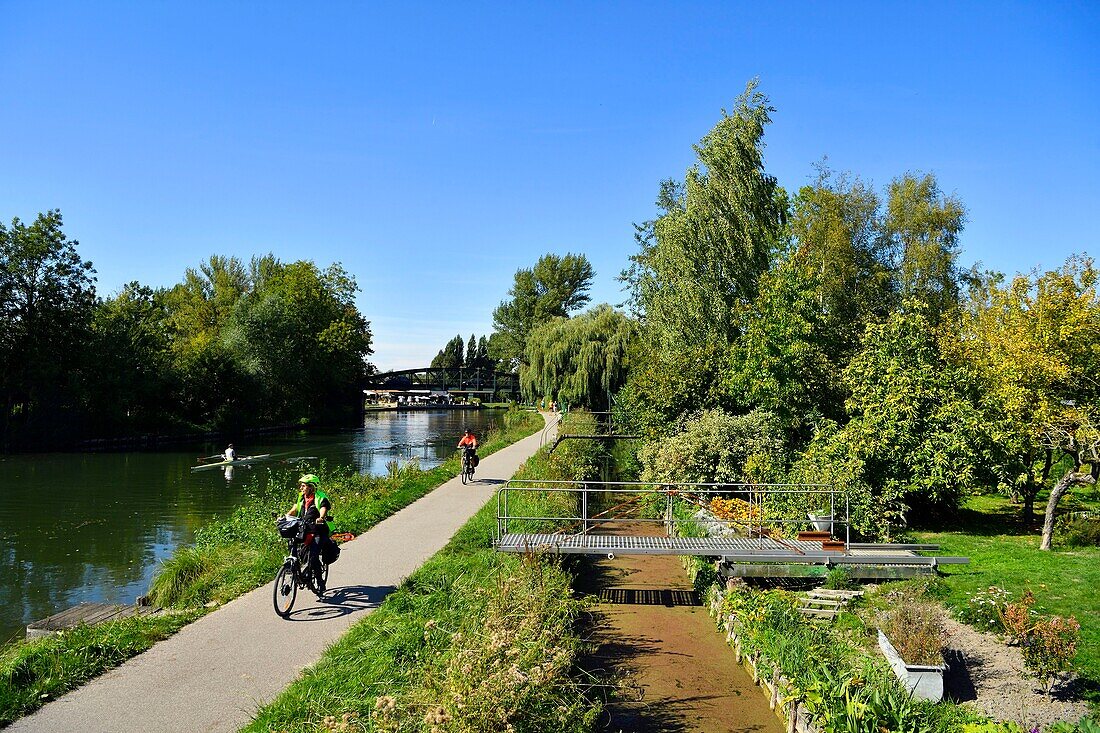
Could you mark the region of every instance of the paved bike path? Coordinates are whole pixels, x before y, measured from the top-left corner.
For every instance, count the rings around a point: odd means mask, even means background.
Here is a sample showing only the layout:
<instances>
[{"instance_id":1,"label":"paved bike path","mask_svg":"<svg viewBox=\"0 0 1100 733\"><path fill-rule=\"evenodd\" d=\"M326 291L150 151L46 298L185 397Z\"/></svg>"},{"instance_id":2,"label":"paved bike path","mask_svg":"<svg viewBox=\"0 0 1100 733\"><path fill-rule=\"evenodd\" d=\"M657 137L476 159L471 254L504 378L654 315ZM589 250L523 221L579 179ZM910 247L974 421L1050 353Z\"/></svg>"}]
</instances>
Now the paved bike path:
<instances>
[{"instance_id":1,"label":"paved bike path","mask_svg":"<svg viewBox=\"0 0 1100 733\"><path fill-rule=\"evenodd\" d=\"M284 620L274 614L271 583L246 594L195 622L136 657L12 724L10 731L110 733L135 730L196 732L235 731L249 721L258 708L275 697L353 624L374 610L387 594L448 542L455 532L493 496L497 490L540 445L540 432L482 459L473 484L463 485L456 477L343 546L341 559L330 568L329 592L323 602L305 590L300 591L291 618Z\"/></svg>"}]
</instances>

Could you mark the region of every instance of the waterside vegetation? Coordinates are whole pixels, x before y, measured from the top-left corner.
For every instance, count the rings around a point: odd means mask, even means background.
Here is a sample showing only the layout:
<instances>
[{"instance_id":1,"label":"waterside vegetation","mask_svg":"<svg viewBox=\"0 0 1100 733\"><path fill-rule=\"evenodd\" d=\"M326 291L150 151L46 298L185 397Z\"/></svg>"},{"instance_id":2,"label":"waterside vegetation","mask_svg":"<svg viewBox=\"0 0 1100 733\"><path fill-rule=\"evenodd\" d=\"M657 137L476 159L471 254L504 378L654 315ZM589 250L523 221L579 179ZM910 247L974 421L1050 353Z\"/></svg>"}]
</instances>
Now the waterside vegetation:
<instances>
[{"instance_id":1,"label":"waterside vegetation","mask_svg":"<svg viewBox=\"0 0 1100 733\"><path fill-rule=\"evenodd\" d=\"M449 731L467 733L494 730L524 733L553 730L583 733L595 730L601 707L603 681L582 673L576 664L583 647L584 606L572 593L572 567L547 558L498 554L492 548L496 506L490 502L462 527L450 543L404 582L374 613L360 621L276 700L264 707L246 730L251 731ZM565 442L551 454L545 449L525 463L515 478L573 480L595 477L602 462L602 448L592 442ZM515 500L525 502L515 510L537 516L574 516L577 509L565 493L535 492ZM545 519L540 529L562 525ZM589 419L571 414L572 421Z\"/></svg>"},{"instance_id":2,"label":"waterside vegetation","mask_svg":"<svg viewBox=\"0 0 1100 733\"><path fill-rule=\"evenodd\" d=\"M251 484L249 500L227 517L212 522L198 531L194 545L181 548L163 564L150 589L150 602L172 609L169 613L153 616L140 616L78 629L46 638L13 642L0 650L0 725L28 713L142 651L217 606L273 579L286 550L274 529L271 514L284 512L293 501L295 473L273 475L263 488ZM456 456L435 469L422 470L413 462L401 465L393 463L388 477L361 476L343 468L319 469L326 490L336 504L334 529L359 534L458 474L459 466ZM486 456L542 428L545 421L536 413L514 409L504 414L498 428L486 436L479 449Z\"/></svg>"}]
</instances>

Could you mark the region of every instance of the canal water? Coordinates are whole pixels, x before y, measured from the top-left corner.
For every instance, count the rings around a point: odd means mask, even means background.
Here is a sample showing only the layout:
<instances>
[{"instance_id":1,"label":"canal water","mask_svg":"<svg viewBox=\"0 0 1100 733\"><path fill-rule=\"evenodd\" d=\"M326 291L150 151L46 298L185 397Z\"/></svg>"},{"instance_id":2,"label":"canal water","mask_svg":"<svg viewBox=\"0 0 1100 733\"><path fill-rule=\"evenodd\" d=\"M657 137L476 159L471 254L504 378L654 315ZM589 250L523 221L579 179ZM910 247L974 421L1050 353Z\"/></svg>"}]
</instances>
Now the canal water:
<instances>
[{"instance_id":1,"label":"canal water","mask_svg":"<svg viewBox=\"0 0 1100 733\"><path fill-rule=\"evenodd\" d=\"M470 427L479 437L503 417L500 411L368 412L360 424L341 430L300 432L235 439L238 456L275 453L281 462L191 472L199 457L221 452L225 444L198 444L153 451L0 455L0 479L6 487L0 511L0 525L5 529L0 544L0 642L21 635L26 624L81 602L131 603L146 591L158 564L179 546L191 542L195 530L219 515L225 515L244 500L243 487L253 481L266 481L270 468L293 468L288 462L308 457L300 466L313 469L322 459L329 466L352 466L362 474L385 475L389 461L418 459L422 468L436 467L452 453L464 427ZM288 507L293 497L293 486L287 485Z\"/></svg>"}]
</instances>

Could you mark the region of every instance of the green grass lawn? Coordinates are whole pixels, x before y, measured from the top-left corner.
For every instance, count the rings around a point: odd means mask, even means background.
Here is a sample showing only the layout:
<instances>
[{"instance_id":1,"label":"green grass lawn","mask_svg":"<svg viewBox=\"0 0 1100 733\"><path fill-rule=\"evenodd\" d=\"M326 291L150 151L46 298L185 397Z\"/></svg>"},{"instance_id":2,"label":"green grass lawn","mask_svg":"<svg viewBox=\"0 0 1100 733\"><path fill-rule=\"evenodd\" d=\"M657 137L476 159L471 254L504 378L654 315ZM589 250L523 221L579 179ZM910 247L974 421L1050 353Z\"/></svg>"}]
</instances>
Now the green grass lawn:
<instances>
[{"instance_id":1,"label":"green grass lawn","mask_svg":"<svg viewBox=\"0 0 1100 733\"><path fill-rule=\"evenodd\" d=\"M968 501L955 525L942 531L912 533L914 539L941 545L939 554L967 556L971 561L969 565L942 566L949 589L948 606L963 606L968 593L998 585L1018 595L1029 588L1036 597L1036 610L1048 615L1075 616L1081 625L1081 641L1075 662L1085 680L1086 695L1094 702L1100 701L1100 547L1070 548L1060 545L1056 533L1053 552L1039 551L1041 515L1032 523L1024 523L1020 517L1020 508L1002 497L980 496ZM1081 496L1074 498L1080 508L1092 508L1091 494L1083 491Z\"/></svg>"}]
</instances>

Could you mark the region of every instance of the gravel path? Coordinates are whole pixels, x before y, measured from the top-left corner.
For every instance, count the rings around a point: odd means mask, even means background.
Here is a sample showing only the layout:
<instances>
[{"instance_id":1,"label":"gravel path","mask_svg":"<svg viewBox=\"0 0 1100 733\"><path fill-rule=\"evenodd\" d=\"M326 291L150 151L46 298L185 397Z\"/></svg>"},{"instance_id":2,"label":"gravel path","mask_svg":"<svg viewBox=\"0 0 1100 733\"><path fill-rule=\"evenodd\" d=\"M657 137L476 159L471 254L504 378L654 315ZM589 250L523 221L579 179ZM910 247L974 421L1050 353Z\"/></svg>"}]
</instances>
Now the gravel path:
<instances>
[{"instance_id":1,"label":"gravel path","mask_svg":"<svg viewBox=\"0 0 1100 733\"><path fill-rule=\"evenodd\" d=\"M331 567L326 598L317 601L307 591L301 591L290 619L278 618L273 609L271 583L238 598L115 669L11 725L10 731L106 733L120 731L197 732L236 731L251 719L257 708L275 697L351 625L373 611L398 584L447 543L452 536L539 447L543 437L537 433L481 460L474 484L464 486L456 477L344 546L339 562Z\"/></svg>"},{"instance_id":2,"label":"gravel path","mask_svg":"<svg viewBox=\"0 0 1100 733\"><path fill-rule=\"evenodd\" d=\"M995 636L977 631L970 627L948 619L947 628L950 635L946 653L951 667L945 679L946 694L958 702L972 705L996 721L1021 723L1026 730L1036 725L1041 728L1058 721L1077 721L1089 711L1086 702L1071 699L1072 686L1057 688L1053 694L1042 693L1036 680L1027 676L1020 648L1006 645Z\"/></svg>"}]
</instances>

